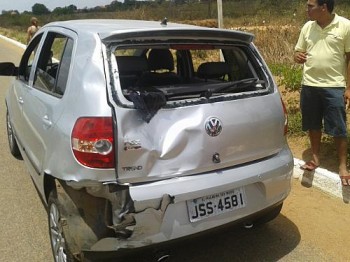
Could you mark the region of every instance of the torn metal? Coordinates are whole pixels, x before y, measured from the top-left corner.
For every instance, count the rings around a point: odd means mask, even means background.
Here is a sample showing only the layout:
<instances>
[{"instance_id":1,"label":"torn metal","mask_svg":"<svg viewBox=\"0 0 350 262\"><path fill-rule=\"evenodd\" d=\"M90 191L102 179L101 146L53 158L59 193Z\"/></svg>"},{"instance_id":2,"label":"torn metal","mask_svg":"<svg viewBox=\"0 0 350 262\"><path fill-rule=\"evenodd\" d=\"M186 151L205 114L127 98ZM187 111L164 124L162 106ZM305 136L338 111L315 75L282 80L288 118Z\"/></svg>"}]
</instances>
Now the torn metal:
<instances>
[{"instance_id":1,"label":"torn metal","mask_svg":"<svg viewBox=\"0 0 350 262\"><path fill-rule=\"evenodd\" d=\"M172 203L174 198L167 194L160 198L152 201L144 202L140 205L131 198L129 190L127 186L121 186L114 184L102 185L104 184L97 184L93 186L82 187L85 183L72 182L58 184L60 200L65 204L63 213L68 217L61 221L68 221L70 225L74 225L75 229L67 232L69 239L78 246L77 250L84 248L88 250L94 246L94 249L99 249L97 243L102 241L103 244L105 238L115 238L115 246L110 250L116 250L128 244L122 241L132 237L136 240L138 236L146 237L159 233L167 207ZM80 233L75 235L79 231Z\"/></svg>"}]
</instances>

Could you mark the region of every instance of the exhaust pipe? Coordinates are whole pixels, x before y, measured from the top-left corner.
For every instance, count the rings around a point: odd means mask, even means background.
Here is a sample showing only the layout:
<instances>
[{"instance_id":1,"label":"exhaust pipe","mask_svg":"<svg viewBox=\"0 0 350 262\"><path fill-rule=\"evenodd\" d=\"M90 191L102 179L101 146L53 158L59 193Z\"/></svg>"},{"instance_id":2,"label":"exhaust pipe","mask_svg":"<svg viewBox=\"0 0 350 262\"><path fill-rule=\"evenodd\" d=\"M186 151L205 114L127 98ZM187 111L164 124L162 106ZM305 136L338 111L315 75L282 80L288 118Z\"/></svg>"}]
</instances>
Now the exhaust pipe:
<instances>
[{"instance_id":1,"label":"exhaust pipe","mask_svg":"<svg viewBox=\"0 0 350 262\"><path fill-rule=\"evenodd\" d=\"M170 255L166 254L162 254L158 259L157 257L157 262L162 262L167 261L170 257Z\"/></svg>"},{"instance_id":2,"label":"exhaust pipe","mask_svg":"<svg viewBox=\"0 0 350 262\"><path fill-rule=\"evenodd\" d=\"M163 251L159 251L161 252L158 252L155 254L156 258L156 262L163 262L167 261L170 257L170 255Z\"/></svg>"},{"instance_id":3,"label":"exhaust pipe","mask_svg":"<svg viewBox=\"0 0 350 262\"><path fill-rule=\"evenodd\" d=\"M243 225L245 229L249 229L253 228L254 224L249 222L250 223L244 223L244 225Z\"/></svg>"}]
</instances>

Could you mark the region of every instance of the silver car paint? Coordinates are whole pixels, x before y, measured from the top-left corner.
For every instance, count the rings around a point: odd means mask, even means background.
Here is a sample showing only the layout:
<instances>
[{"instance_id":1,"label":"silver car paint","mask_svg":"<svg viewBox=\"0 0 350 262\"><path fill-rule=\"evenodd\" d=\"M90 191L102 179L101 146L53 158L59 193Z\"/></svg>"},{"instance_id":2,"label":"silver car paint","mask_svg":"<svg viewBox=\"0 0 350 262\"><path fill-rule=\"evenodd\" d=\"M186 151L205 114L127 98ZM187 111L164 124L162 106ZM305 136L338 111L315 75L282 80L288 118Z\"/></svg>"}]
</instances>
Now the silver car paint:
<instances>
[{"instance_id":1,"label":"silver car paint","mask_svg":"<svg viewBox=\"0 0 350 262\"><path fill-rule=\"evenodd\" d=\"M145 123L134 110L117 108L120 128L118 134L119 141L118 145L120 154L119 158L118 179L122 182L141 182L145 180L152 180L206 172L212 170L221 169L248 162L268 156L272 156L281 150L285 142L282 135L284 123L282 111L274 111L266 110L266 104L275 104L275 107L282 107L278 94L265 97L253 97L242 100L227 101L219 103L170 109L161 109L149 124ZM211 117L217 117L222 121L223 130L219 136L213 138L205 133L205 123ZM140 141L140 148L132 150L123 150L127 141ZM212 158L215 153L219 153L221 157L221 163L213 163ZM143 167L136 170L129 170L124 167L137 166ZM264 124L269 120L270 125ZM254 103L254 107L249 105Z\"/></svg>"}]
</instances>

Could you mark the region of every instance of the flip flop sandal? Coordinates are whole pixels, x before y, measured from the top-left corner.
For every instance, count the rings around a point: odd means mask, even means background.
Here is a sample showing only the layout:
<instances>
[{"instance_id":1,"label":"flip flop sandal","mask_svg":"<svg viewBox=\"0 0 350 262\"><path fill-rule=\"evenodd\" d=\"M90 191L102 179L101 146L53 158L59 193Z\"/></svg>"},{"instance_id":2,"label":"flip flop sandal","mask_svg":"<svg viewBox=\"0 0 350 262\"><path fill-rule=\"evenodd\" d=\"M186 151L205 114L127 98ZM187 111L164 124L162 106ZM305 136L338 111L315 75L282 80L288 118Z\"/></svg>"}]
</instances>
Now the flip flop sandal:
<instances>
[{"instance_id":1,"label":"flip flop sandal","mask_svg":"<svg viewBox=\"0 0 350 262\"><path fill-rule=\"evenodd\" d=\"M311 160L311 161L306 162L305 164L300 167L303 170L309 171L313 171L317 168L319 167L319 166L315 164L315 162ZM349 177L350 179L350 176Z\"/></svg>"}]
</instances>

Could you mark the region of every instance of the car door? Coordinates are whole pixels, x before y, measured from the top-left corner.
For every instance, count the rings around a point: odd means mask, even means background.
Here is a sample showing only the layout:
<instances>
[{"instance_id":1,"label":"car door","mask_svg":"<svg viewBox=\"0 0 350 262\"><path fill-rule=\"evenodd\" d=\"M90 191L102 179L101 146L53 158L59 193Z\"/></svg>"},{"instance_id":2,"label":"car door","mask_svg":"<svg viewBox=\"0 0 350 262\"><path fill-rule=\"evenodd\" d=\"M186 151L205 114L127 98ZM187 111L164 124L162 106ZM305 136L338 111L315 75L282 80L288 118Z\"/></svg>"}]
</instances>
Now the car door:
<instances>
[{"instance_id":1,"label":"car door","mask_svg":"<svg viewBox=\"0 0 350 262\"><path fill-rule=\"evenodd\" d=\"M41 48L39 56L35 65L33 77L33 83L32 88L27 89L26 101L23 107L23 127L25 130L26 152L38 176L44 172L43 165L46 155L50 154L48 145L53 142L58 143L52 135L55 124L62 113L64 109L64 94L69 73L74 42L72 38L61 33L49 31L46 36ZM37 176L32 177L38 183L43 180Z\"/></svg>"},{"instance_id":2,"label":"car door","mask_svg":"<svg viewBox=\"0 0 350 262\"><path fill-rule=\"evenodd\" d=\"M13 82L6 99L7 107L10 116L12 127L16 135L18 141L21 147L25 147L26 143L24 137L25 130L23 127L23 116L22 112L25 101L25 96L27 92L31 85L30 81L30 76L37 52L35 51L39 48L40 41L43 35L41 32L40 34L36 35L32 42L30 44L25 51L21 59L19 67L18 75Z\"/></svg>"}]
</instances>

